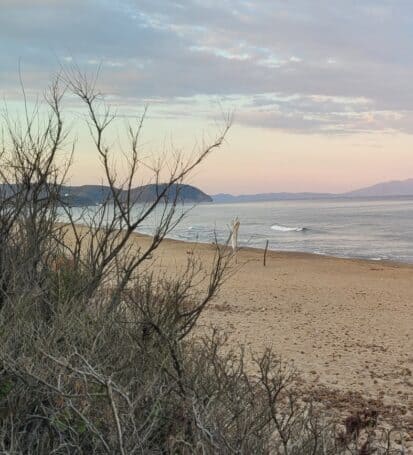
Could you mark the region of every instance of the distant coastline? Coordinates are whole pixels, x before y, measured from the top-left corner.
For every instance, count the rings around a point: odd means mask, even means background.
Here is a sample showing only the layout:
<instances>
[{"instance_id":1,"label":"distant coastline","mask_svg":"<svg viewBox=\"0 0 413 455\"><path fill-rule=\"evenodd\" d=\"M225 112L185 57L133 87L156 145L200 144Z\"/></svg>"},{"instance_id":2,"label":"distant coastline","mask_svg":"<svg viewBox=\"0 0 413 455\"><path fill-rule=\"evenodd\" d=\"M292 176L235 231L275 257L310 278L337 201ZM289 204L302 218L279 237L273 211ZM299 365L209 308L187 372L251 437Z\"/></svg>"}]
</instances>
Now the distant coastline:
<instances>
[{"instance_id":1,"label":"distant coastline","mask_svg":"<svg viewBox=\"0 0 413 455\"><path fill-rule=\"evenodd\" d=\"M376 198L399 197L406 197L413 196L413 179L406 179L408 180L383 182L374 185L351 191L343 193L329 193L307 192L278 192L234 195L226 193L219 193L211 196L214 202L220 203L253 202L266 202L280 200L332 199L343 198L343 199L354 198Z\"/></svg>"},{"instance_id":2,"label":"distant coastline","mask_svg":"<svg viewBox=\"0 0 413 455\"><path fill-rule=\"evenodd\" d=\"M168 187L165 183L143 185L131 189L131 200L135 203L149 203L155 201L160 193L164 193L161 199L166 202L190 203L194 204L203 203L231 203L306 200L319 200L365 198L394 198L413 197L413 178L401 181L392 181L377 184L356 190L343 193L299 192L273 192L235 195L227 193L209 194L194 186L186 184L174 184ZM91 184L78 186L68 185L59 186L60 197L69 205L75 207L98 206L111 198L111 191L108 186ZM15 184L0 184L0 195L10 196L18 189ZM120 199L127 193L119 188Z\"/></svg>"},{"instance_id":3,"label":"distant coastline","mask_svg":"<svg viewBox=\"0 0 413 455\"><path fill-rule=\"evenodd\" d=\"M404 199L408 200L413 198L413 194L409 195L400 195L378 196L354 196L339 194L332 194L328 196L321 196L315 192L313 196L305 197L299 196L299 193L291 193L291 197L275 197L258 199L254 200L249 198L251 195L244 195L245 197L234 196L234 199L219 199L211 201L214 204L241 204L265 202L279 202L310 201L346 201L357 200L362 201L397 200Z\"/></svg>"}]
</instances>

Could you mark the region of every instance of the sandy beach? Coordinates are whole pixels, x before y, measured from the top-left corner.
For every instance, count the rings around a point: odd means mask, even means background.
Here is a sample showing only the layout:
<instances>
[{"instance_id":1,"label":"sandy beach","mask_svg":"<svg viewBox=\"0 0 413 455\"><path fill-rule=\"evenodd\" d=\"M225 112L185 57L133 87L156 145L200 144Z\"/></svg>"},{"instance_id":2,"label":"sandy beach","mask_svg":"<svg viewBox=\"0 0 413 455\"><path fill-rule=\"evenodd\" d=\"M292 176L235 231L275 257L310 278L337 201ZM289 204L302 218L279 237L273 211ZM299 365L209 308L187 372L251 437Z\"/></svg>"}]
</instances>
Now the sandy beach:
<instances>
[{"instance_id":1,"label":"sandy beach","mask_svg":"<svg viewBox=\"0 0 413 455\"><path fill-rule=\"evenodd\" d=\"M237 265L239 269L224 285L219 295L207 309L199 323L205 326L212 325L225 329L234 344L243 344L257 353L269 345L287 361L291 361L303 377L303 387L333 406L344 410L370 403L381 408L383 414L392 419L403 416L403 424L413 436L413 374L413 265L335 258L307 254L295 253L267 252L267 265L263 267L263 250L244 249L237 252ZM189 255L196 254L208 265L213 257L213 246L206 244L192 244L166 239L153 256L159 270L172 275L184 267ZM142 245L148 241L145 236L135 235L133 240Z\"/></svg>"}]
</instances>

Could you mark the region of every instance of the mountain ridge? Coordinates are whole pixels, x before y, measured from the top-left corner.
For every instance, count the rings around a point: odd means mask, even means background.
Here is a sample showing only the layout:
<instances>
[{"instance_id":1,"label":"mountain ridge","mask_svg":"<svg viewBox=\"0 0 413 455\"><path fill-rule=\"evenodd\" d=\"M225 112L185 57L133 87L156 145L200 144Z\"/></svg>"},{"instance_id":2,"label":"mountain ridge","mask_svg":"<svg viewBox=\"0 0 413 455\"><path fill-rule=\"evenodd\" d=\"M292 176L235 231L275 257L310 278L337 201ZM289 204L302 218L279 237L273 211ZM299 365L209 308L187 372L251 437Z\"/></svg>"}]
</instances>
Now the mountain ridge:
<instances>
[{"instance_id":1,"label":"mountain ridge","mask_svg":"<svg viewBox=\"0 0 413 455\"><path fill-rule=\"evenodd\" d=\"M402 196L413 195L413 178L402 180L394 180L390 181L382 182L366 187L345 193L350 196Z\"/></svg>"},{"instance_id":2,"label":"mountain ridge","mask_svg":"<svg viewBox=\"0 0 413 455\"><path fill-rule=\"evenodd\" d=\"M292 192L274 192L234 195L227 193L220 193L212 195L207 194L195 186L184 184L173 184L167 192L165 199L172 201L177 197L178 202L185 203L196 203L209 202L222 203L245 202L265 202L281 200L301 200L363 197L380 197L413 196L413 178L408 179L380 182L373 185L342 193ZM61 194L73 206L99 205L110 197L110 187L102 185L81 185L79 186L61 186ZM166 184L148 184L131 189L131 200L140 203L149 203L155 200L158 194L165 189ZM0 190L7 191L7 185L0 183ZM121 192L121 199L126 193Z\"/></svg>"},{"instance_id":3,"label":"mountain ridge","mask_svg":"<svg viewBox=\"0 0 413 455\"><path fill-rule=\"evenodd\" d=\"M369 186L342 193L328 193L306 192L280 192L249 194L234 195L226 193L219 193L211 196L214 202L226 203L235 202L266 202L280 200L312 199L316 198L320 199L339 198L366 197L383 197L406 196L413 196L413 178L410 179L382 182Z\"/></svg>"},{"instance_id":4,"label":"mountain ridge","mask_svg":"<svg viewBox=\"0 0 413 455\"><path fill-rule=\"evenodd\" d=\"M158 194L166 190L164 199L168 201L174 201L191 203L212 202L212 198L201 190L191 185L183 184L172 184L170 188L166 189L167 184L162 183L160 184L150 184L144 185L131 189L130 199L135 203L150 203L156 200ZM111 191L108 186L100 185L92 185L70 186L65 185L60 187L60 193L63 199L71 206L88 206L101 204L111 198ZM12 185L0 184L0 189L10 194L13 192ZM121 190L120 195L121 200L126 197L126 192Z\"/></svg>"},{"instance_id":5,"label":"mountain ridge","mask_svg":"<svg viewBox=\"0 0 413 455\"><path fill-rule=\"evenodd\" d=\"M150 203L156 200L158 194L166 190L165 196L165 200L170 201L176 200L181 203L185 202L190 203L212 202L212 198L198 188L187 184L174 184L167 190L167 184L162 183L160 184L150 184L144 185L131 189L130 197L133 202L138 203ZM94 205L102 203L110 196L110 188L106 186L90 185L85 185L77 187L73 186L69 187L65 187L65 192L72 200L69 202L73 205ZM124 190L120 195L121 198L127 196Z\"/></svg>"}]
</instances>

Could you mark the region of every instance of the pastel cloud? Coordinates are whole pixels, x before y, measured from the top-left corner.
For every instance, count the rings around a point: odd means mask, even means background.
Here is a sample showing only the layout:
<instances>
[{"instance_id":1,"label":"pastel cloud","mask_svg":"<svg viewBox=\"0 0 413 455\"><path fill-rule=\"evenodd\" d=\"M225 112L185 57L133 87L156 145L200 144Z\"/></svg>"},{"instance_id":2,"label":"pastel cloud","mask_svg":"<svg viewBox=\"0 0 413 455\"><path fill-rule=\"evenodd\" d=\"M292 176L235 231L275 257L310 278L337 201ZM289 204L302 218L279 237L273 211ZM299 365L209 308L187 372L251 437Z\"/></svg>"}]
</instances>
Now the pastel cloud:
<instances>
[{"instance_id":1,"label":"pastel cloud","mask_svg":"<svg viewBox=\"0 0 413 455\"><path fill-rule=\"evenodd\" d=\"M171 0L122 0L117 2L106 0L1 0L0 31L0 52L2 59L0 82L6 95L15 96L17 61L21 58L25 81L33 89L43 88L46 80L59 63L75 61L85 68L92 68L99 62L103 63L102 82L105 91L120 103L132 106L145 100L163 100L159 115L179 115L184 111L183 104L193 103L195 112L208 117L208 101L220 99L225 106L235 106L239 123L306 133L311 132L331 134L377 131L394 131L413 132L413 94L411 78L413 67L413 5L407 0L382 0L378 6L376 0L333 2L322 0L299 0L292 2L277 0Z\"/></svg>"}]
</instances>

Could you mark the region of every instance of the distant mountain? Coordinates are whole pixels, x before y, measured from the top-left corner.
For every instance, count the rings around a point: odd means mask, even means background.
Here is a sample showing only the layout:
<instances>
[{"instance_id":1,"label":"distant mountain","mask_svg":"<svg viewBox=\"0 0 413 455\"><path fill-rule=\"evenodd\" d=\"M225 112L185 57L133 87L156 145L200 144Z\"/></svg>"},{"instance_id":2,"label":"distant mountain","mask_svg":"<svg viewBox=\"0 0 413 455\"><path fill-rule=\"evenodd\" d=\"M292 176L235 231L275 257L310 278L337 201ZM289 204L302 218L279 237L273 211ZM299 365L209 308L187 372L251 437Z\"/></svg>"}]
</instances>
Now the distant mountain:
<instances>
[{"instance_id":1,"label":"distant mountain","mask_svg":"<svg viewBox=\"0 0 413 455\"><path fill-rule=\"evenodd\" d=\"M413 179L409 179L402 181L392 181L380 183L371 186L348 192L336 194L332 193L313 193L309 192L293 193L284 192L278 193L267 193L239 195L233 195L225 193L221 193L211 196L214 202L221 203L250 202L266 201L289 200L318 199L341 198L366 197L381 197L404 196L413 196Z\"/></svg>"},{"instance_id":2,"label":"distant mountain","mask_svg":"<svg viewBox=\"0 0 413 455\"><path fill-rule=\"evenodd\" d=\"M299 200L322 199L338 198L371 197L413 196L413 178L401 181L392 181L380 183L367 187L344 193L335 194L331 193L302 192L294 193L290 192L268 193L234 195L225 193L221 193L210 196L193 186L181 184L172 185L165 196L170 201L174 200L178 191L178 201L190 203L212 202L221 203L254 202L259 202L283 200ZM98 205L110 197L110 190L108 186L92 185L84 185L82 186L64 186L61 190L62 194L71 205L78 206ZM166 184L150 184L134 188L131 193L132 201L146 203L154 201L157 195L165 189ZM0 184L0 190L7 194L11 192L11 187Z\"/></svg>"},{"instance_id":3,"label":"distant mountain","mask_svg":"<svg viewBox=\"0 0 413 455\"><path fill-rule=\"evenodd\" d=\"M70 205L77 206L88 206L100 204L108 198L110 194L110 188L105 186L93 185L78 186L80 187L72 186L63 186L61 189L61 194Z\"/></svg>"},{"instance_id":4,"label":"distant mountain","mask_svg":"<svg viewBox=\"0 0 413 455\"><path fill-rule=\"evenodd\" d=\"M247 202L260 202L280 200L308 199L321 198L327 198L334 197L334 194L326 193L312 193L308 192L296 193L291 193L283 192L281 193L265 193L246 195L239 195L235 196L230 194L222 193L211 196L214 202L224 203Z\"/></svg>"},{"instance_id":5,"label":"distant mountain","mask_svg":"<svg viewBox=\"0 0 413 455\"><path fill-rule=\"evenodd\" d=\"M72 206L84 206L97 205L102 203L110 197L111 193L110 188L106 186L92 185L85 185L81 186L61 186L61 196ZM179 202L193 203L208 202L213 202L211 197L194 186L182 184L174 184L166 191L165 198L169 201L174 201L176 197ZM155 200L158 194L165 190L167 184L150 184L131 189L131 201L139 203L149 203ZM0 187L6 194L10 194L13 190L11 186L7 188L5 185L0 185ZM126 197L126 192L122 192L120 196L122 198Z\"/></svg>"},{"instance_id":6,"label":"distant mountain","mask_svg":"<svg viewBox=\"0 0 413 455\"><path fill-rule=\"evenodd\" d=\"M178 191L178 201L183 202L199 203L202 202L213 202L211 197L194 186L183 184L177 185L177 184L170 187L166 194L167 199L173 201L176 197ZM154 201L159 193L165 190L167 184L160 184L158 185L152 184L147 185L136 188L132 191L132 199L135 199L140 202L150 202Z\"/></svg>"},{"instance_id":7,"label":"distant mountain","mask_svg":"<svg viewBox=\"0 0 413 455\"><path fill-rule=\"evenodd\" d=\"M350 197L375 197L398 196L406 196L413 195L413 179L409 179L401 181L392 181L380 183L353 191L344 194L347 196Z\"/></svg>"},{"instance_id":8,"label":"distant mountain","mask_svg":"<svg viewBox=\"0 0 413 455\"><path fill-rule=\"evenodd\" d=\"M78 187L64 187L63 191L66 197L70 198L70 203L77 206L94 205L99 204L106 200L110 195L110 191L109 187L104 186L87 185ZM172 202L176 199L180 202L193 203L212 202L212 198L201 190L193 186L184 184L174 184L165 192L165 199ZM138 187L131 190L131 201L138 203L149 203L154 201L160 193L166 190L166 184L150 184ZM121 198L126 197L126 192L122 192Z\"/></svg>"}]
</instances>

